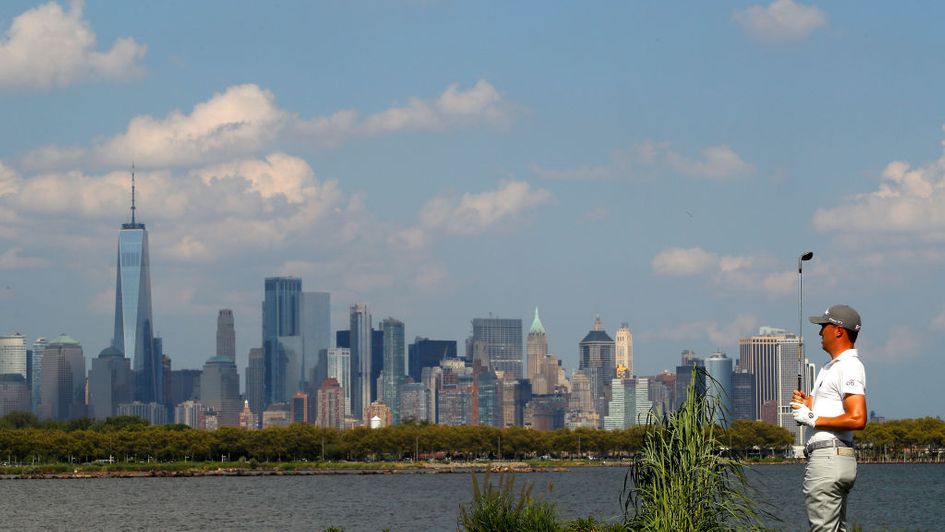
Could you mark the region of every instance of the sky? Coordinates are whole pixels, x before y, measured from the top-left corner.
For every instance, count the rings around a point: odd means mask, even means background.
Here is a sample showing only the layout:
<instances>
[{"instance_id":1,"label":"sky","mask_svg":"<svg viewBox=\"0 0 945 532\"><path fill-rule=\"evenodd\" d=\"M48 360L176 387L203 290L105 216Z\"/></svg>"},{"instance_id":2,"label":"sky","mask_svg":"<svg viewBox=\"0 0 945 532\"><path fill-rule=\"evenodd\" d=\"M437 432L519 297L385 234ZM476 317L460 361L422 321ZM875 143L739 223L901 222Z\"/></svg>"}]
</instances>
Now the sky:
<instances>
[{"instance_id":1,"label":"sky","mask_svg":"<svg viewBox=\"0 0 945 532\"><path fill-rule=\"evenodd\" d=\"M376 324L389 315L406 322L407 337L465 340L475 317L521 318L527 330L536 305L549 336L549 348L569 370L577 366L577 345L599 315L609 334L626 321L634 334L635 373L646 376L675 366L685 348L705 357L718 349L737 359L738 340L765 325L798 331L798 255L811 250L815 259L804 264L802 333L817 367L828 359L807 317L841 302L859 309L864 322L857 346L867 370L867 408L890 418L945 416L945 400L933 399L945 373L945 283L945 57L944 4L835 2L454 2L427 0L348 2L9 2L0 3L0 333L19 331L31 340L66 333L79 340L90 358L109 345L113 331L116 251L119 225L129 220L131 165L135 166L138 220L149 227L154 322L175 369L200 367L214 352L218 309L234 309L240 372L250 349L261 342L260 310L265 276L302 277L304 290L331 292L333 330L346 328L349 305L368 303Z\"/></svg>"}]
</instances>

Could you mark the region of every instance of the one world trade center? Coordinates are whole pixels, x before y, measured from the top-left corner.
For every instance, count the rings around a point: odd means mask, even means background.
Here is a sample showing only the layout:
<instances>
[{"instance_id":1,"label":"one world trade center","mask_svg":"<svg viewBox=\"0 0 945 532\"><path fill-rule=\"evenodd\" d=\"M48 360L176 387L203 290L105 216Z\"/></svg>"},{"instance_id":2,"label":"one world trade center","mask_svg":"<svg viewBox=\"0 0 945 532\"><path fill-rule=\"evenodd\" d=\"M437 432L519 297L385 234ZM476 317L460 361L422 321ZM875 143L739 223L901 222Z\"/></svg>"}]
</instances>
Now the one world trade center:
<instances>
[{"instance_id":1,"label":"one world trade center","mask_svg":"<svg viewBox=\"0 0 945 532\"><path fill-rule=\"evenodd\" d=\"M132 172L131 222L121 225L118 244L115 319L113 346L132 359L135 373L135 400L147 403L151 402L164 403L164 397L161 353L155 347L152 316L149 263L148 235L144 224L136 222L134 176Z\"/></svg>"}]
</instances>

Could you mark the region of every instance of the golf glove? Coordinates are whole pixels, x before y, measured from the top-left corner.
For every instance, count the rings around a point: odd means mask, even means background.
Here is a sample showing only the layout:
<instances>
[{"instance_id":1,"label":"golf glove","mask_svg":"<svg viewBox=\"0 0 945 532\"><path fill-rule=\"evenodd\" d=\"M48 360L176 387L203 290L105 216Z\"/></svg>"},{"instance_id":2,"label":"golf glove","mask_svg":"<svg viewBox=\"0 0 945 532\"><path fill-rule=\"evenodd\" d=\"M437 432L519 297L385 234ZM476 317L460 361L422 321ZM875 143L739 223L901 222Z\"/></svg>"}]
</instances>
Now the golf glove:
<instances>
[{"instance_id":1,"label":"golf glove","mask_svg":"<svg viewBox=\"0 0 945 532\"><path fill-rule=\"evenodd\" d=\"M793 402L789 404L793 407L798 407L793 411L793 416L796 422L800 425L806 425L814 429L818 417L805 405L801 403Z\"/></svg>"}]
</instances>

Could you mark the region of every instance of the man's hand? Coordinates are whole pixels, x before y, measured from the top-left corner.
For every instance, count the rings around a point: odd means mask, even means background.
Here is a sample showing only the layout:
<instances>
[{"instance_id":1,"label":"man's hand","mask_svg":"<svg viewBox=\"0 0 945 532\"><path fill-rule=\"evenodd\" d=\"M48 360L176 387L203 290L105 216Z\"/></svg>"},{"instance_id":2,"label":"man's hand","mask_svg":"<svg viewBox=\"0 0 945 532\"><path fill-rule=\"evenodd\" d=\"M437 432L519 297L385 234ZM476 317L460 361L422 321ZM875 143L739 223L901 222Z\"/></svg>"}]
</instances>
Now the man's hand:
<instances>
[{"instance_id":1,"label":"man's hand","mask_svg":"<svg viewBox=\"0 0 945 532\"><path fill-rule=\"evenodd\" d=\"M793 390L792 402L799 403L805 405L809 408L812 407L812 397L807 395L801 390Z\"/></svg>"},{"instance_id":2,"label":"man's hand","mask_svg":"<svg viewBox=\"0 0 945 532\"><path fill-rule=\"evenodd\" d=\"M789 403L794 410L793 416L796 422L800 425L806 425L812 428L816 427L816 422L818 418L810 409L807 405L798 402Z\"/></svg>"}]
</instances>

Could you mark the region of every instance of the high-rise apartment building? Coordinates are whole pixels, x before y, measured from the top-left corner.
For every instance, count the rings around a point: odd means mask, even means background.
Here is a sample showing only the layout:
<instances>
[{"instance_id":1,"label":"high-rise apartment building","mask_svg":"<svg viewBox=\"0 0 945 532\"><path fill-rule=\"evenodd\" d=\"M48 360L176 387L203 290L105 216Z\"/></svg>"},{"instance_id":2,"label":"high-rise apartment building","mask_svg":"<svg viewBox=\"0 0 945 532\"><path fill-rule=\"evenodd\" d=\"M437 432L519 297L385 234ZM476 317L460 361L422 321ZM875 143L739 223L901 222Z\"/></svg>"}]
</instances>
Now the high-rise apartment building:
<instances>
[{"instance_id":1,"label":"high-rise apartment building","mask_svg":"<svg viewBox=\"0 0 945 532\"><path fill-rule=\"evenodd\" d=\"M494 371L487 369L483 369L477 373L477 396L478 420L480 425L498 427L504 427L503 382L496 375Z\"/></svg>"},{"instance_id":2,"label":"high-rise apartment building","mask_svg":"<svg viewBox=\"0 0 945 532\"><path fill-rule=\"evenodd\" d=\"M401 395L400 411L401 421L410 420L417 422L424 422L435 423L435 419L432 408L432 392L421 382L403 384Z\"/></svg>"},{"instance_id":3,"label":"high-rise apartment building","mask_svg":"<svg viewBox=\"0 0 945 532\"><path fill-rule=\"evenodd\" d=\"M477 318L472 321L473 328L472 343L475 349L480 349L480 357L488 361L488 367L496 371L500 371L517 379L526 378L522 369L523 346L522 341L522 319Z\"/></svg>"},{"instance_id":4,"label":"high-rise apartment building","mask_svg":"<svg viewBox=\"0 0 945 532\"><path fill-rule=\"evenodd\" d=\"M350 307L350 330L351 375L351 412L353 417L362 418L365 408L372 402L372 383L375 379L373 368L373 356L372 345L373 339L371 317L367 304L356 304Z\"/></svg>"},{"instance_id":5,"label":"high-rise apartment building","mask_svg":"<svg viewBox=\"0 0 945 532\"><path fill-rule=\"evenodd\" d=\"M298 359L301 355L301 341L293 342L292 337L300 337L301 313L301 297L302 283L301 279L292 277L273 277L264 279L265 297L262 307L262 333L265 377L264 410L269 404L286 402L288 398L286 390L294 388L298 384L299 375L287 375L290 363L289 356L295 357L293 366L301 370Z\"/></svg>"},{"instance_id":6,"label":"high-rise apartment building","mask_svg":"<svg viewBox=\"0 0 945 532\"><path fill-rule=\"evenodd\" d=\"M216 338L216 355L229 358L235 362L236 350L235 324L232 309L220 309L218 314Z\"/></svg>"},{"instance_id":7,"label":"high-rise apartment building","mask_svg":"<svg viewBox=\"0 0 945 532\"><path fill-rule=\"evenodd\" d=\"M542 363L548 354L548 345L547 334L540 320L538 309L536 306L532 324L527 335L526 348L527 370L527 378L532 381L533 386L538 382L542 374ZM536 391L536 393L549 393L544 391Z\"/></svg>"},{"instance_id":8,"label":"high-rise apartment building","mask_svg":"<svg viewBox=\"0 0 945 532\"><path fill-rule=\"evenodd\" d=\"M334 348L330 348L327 353L327 379L334 379L341 390L342 396L343 416L352 416L352 402L353 390L351 356L351 350L346 347L338 347Z\"/></svg>"},{"instance_id":9,"label":"high-rise apartment building","mask_svg":"<svg viewBox=\"0 0 945 532\"><path fill-rule=\"evenodd\" d=\"M338 381L332 377L328 377L321 384L317 397L317 406L318 412L316 422L318 426L340 429L343 428L346 415L346 410L345 400L342 389Z\"/></svg>"},{"instance_id":10,"label":"high-rise apartment building","mask_svg":"<svg viewBox=\"0 0 945 532\"><path fill-rule=\"evenodd\" d=\"M26 339L19 333L15 332L5 336L0 336L0 375L7 374L19 374L24 378L24 382L32 377L27 374L27 354Z\"/></svg>"},{"instance_id":11,"label":"high-rise apartment building","mask_svg":"<svg viewBox=\"0 0 945 532\"><path fill-rule=\"evenodd\" d=\"M595 320L593 327L579 344L579 369L588 377L596 412L601 416L605 416L611 396L610 384L616 374L615 345L614 340L604 331L599 315Z\"/></svg>"},{"instance_id":12,"label":"high-rise apartment building","mask_svg":"<svg viewBox=\"0 0 945 532\"><path fill-rule=\"evenodd\" d=\"M121 224L119 235L117 257L116 294L113 347L131 360L135 375L135 398L143 403L154 402L161 403L165 401L162 353L155 349L151 296L148 234L145 225L136 221L134 175L132 174L131 222Z\"/></svg>"},{"instance_id":13,"label":"high-rise apartment building","mask_svg":"<svg viewBox=\"0 0 945 532\"><path fill-rule=\"evenodd\" d=\"M383 342L384 362L381 376L383 384L382 397L384 403L391 409L393 417L393 423L399 423L400 399L406 369L405 330L403 322L389 317L381 322L381 328L383 332Z\"/></svg>"},{"instance_id":14,"label":"high-rise apartment building","mask_svg":"<svg viewBox=\"0 0 945 532\"><path fill-rule=\"evenodd\" d=\"M760 327L758 335L740 338L739 343L740 351L739 368L754 374L755 382L755 391L756 419L763 419L762 410L767 403L770 421L776 420L778 425L792 432L795 436L796 444L800 443L801 432L793 418L793 412L790 406L793 391L797 386L797 375L801 373L798 361L799 340L797 335L786 330L769 327Z\"/></svg>"},{"instance_id":15,"label":"high-rise apartment building","mask_svg":"<svg viewBox=\"0 0 945 532\"><path fill-rule=\"evenodd\" d=\"M617 367L622 366L627 368L628 374L632 376L634 374L633 361L633 349L632 334L628 323L624 322L617 330L615 336L615 363Z\"/></svg>"},{"instance_id":16,"label":"high-rise apartment building","mask_svg":"<svg viewBox=\"0 0 945 532\"><path fill-rule=\"evenodd\" d=\"M133 402L134 379L129 360L118 350L113 347L108 347L101 351L98 357L92 360L92 368L89 374L89 406L88 416L96 419L103 420L115 415L118 404Z\"/></svg>"},{"instance_id":17,"label":"high-rise apartment building","mask_svg":"<svg viewBox=\"0 0 945 532\"><path fill-rule=\"evenodd\" d=\"M734 419L734 392L732 379L733 371L732 361L724 353L716 352L704 361L706 372L706 396L708 400L715 408L715 422L724 427L728 427Z\"/></svg>"}]
</instances>

